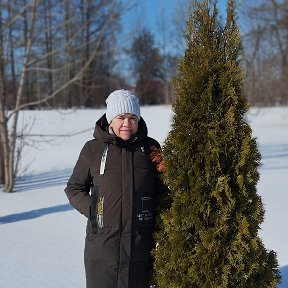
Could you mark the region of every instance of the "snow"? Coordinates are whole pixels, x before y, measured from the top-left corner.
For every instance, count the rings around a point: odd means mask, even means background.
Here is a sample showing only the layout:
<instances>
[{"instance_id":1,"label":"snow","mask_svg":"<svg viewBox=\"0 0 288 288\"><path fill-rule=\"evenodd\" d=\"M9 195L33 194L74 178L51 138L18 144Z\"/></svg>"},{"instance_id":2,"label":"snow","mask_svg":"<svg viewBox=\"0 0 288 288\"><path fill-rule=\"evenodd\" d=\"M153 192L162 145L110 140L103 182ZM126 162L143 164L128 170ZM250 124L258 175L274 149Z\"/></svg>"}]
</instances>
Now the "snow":
<instances>
[{"instance_id":1,"label":"snow","mask_svg":"<svg viewBox=\"0 0 288 288\"><path fill-rule=\"evenodd\" d=\"M25 111L21 113L22 124L34 134L51 134L49 141L40 141L38 136L25 147L21 168L24 175L16 182L15 193L9 194L0 191L0 233L1 237L0 254L0 288L18 288L26 287L33 288L46 287L77 288L85 286L85 276L83 255L86 220L84 216L76 212L69 204L64 191L66 182L78 157L80 150L85 142L91 139L95 122L106 110L38 111ZM262 157L262 164L260 168L260 180L258 186L258 192L261 196L266 212L260 235L267 249L276 251L283 281L279 288L288 287L288 224L285 188L288 184L288 108L275 107L277 108L254 108L249 111L247 118L253 130L253 135L257 140ZM152 107L142 107L142 115L147 123L149 135L158 140L162 144L169 131L173 113L170 106L156 106ZM72 134L79 131L85 131L72 137L56 137L55 134Z\"/></svg>"}]
</instances>

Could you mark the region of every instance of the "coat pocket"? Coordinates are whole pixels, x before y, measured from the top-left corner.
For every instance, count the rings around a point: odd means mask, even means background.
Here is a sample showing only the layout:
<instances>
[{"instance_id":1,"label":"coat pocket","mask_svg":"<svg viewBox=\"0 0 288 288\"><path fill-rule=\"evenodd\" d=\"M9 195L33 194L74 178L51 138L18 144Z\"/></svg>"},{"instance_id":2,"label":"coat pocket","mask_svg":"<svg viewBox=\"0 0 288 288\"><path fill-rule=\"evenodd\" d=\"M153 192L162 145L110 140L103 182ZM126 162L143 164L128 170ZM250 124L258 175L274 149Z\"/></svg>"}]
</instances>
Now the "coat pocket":
<instances>
[{"instance_id":1,"label":"coat pocket","mask_svg":"<svg viewBox=\"0 0 288 288\"><path fill-rule=\"evenodd\" d=\"M104 228L104 216L103 218L104 212L104 196L100 197L98 191L98 186L94 186L92 192L93 199L92 202L90 210L90 218L93 234L97 234L98 232L98 228Z\"/></svg>"}]
</instances>

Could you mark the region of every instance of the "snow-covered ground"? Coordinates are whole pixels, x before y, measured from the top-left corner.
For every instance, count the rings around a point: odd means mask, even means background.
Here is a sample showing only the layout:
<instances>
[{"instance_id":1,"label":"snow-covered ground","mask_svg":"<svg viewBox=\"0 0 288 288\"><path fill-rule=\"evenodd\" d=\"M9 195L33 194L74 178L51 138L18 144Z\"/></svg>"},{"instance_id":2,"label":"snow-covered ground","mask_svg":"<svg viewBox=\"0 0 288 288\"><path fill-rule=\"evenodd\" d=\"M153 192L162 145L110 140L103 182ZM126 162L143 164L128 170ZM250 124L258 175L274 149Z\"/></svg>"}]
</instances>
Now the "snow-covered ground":
<instances>
[{"instance_id":1,"label":"snow-covered ground","mask_svg":"<svg viewBox=\"0 0 288 288\"><path fill-rule=\"evenodd\" d=\"M54 111L28 111L22 112L20 119L26 123L33 124L30 133L37 134L71 134L91 128L87 131L72 137L50 137L48 142L34 138L37 142L25 149L21 169L26 172L16 185L14 194L0 193L0 288L51 288L77 288L85 286L83 255L86 219L69 206L63 189L84 143L91 138L95 121L106 111L100 110ZM287 198L286 194L288 183L288 108L279 108L251 109L247 115L262 154L262 162L258 192L262 197L266 212L264 221L260 234L267 249L277 251L279 264L283 278L283 282L279 287L288 288L288 235ZM142 107L142 114L147 123L150 136L163 143L170 128L172 114L171 107L167 106Z\"/></svg>"}]
</instances>

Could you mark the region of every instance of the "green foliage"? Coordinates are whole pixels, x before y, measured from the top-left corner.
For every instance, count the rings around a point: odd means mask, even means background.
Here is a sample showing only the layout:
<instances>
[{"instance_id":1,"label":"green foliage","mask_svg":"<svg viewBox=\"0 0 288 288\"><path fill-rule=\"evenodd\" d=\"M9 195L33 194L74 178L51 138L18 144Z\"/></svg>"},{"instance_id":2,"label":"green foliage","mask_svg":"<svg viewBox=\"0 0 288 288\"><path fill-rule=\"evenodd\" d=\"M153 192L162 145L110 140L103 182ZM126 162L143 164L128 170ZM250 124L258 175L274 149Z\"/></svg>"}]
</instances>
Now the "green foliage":
<instances>
[{"instance_id":1,"label":"green foliage","mask_svg":"<svg viewBox=\"0 0 288 288\"><path fill-rule=\"evenodd\" d=\"M235 18L235 10L233 1L228 2L226 25L221 25L215 4L203 0L201 4L195 2L195 8L189 17L187 33L187 49L183 58L179 64L179 74L175 80L176 99L173 108L175 113L171 130L164 144L163 153L165 167L164 180L171 191L171 205L161 212L161 229L156 235L158 246L155 252L155 271L158 288L222 287L241 287L258 288L276 287L280 277L275 253L266 250L258 235L259 225L263 222L264 211L261 199L257 194L256 187L259 177L258 168L260 157L255 140L252 136L251 129L245 121L245 113L248 109L248 103L242 95L242 75L238 57L241 46L239 33Z\"/></svg>"}]
</instances>

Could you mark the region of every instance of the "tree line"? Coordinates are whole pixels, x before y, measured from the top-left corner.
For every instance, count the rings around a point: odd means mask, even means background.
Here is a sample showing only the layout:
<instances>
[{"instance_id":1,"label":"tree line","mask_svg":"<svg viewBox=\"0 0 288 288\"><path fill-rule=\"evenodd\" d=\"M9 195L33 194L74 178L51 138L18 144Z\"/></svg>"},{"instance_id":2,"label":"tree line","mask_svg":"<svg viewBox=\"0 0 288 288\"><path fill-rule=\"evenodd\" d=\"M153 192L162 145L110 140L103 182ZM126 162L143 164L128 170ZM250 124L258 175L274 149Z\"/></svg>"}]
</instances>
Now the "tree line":
<instances>
[{"instance_id":1,"label":"tree line","mask_svg":"<svg viewBox=\"0 0 288 288\"><path fill-rule=\"evenodd\" d=\"M0 23L1 79L2 92L6 109L13 109L17 101L29 108L44 107L64 107L81 106L90 107L96 104L91 95L97 91L113 85L112 81L113 51L113 40L117 32L117 26L124 6L115 1L73 1L37 0L33 1L21 0L19 1L1 1ZM21 88L21 97L17 99L18 93Z\"/></svg>"},{"instance_id":2,"label":"tree line","mask_svg":"<svg viewBox=\"0 0 288 288\"><path fill-rule=\"evenodd\" d=\"M44 108L101 107L109 93L115 89L122 87L135 90L143 104L152 104L171 103L174 94L172 80L177 72L178 60L184 52L179 49L166 54L156 45L154 35L145 27L134 33L133 39L123 30L122 19L129 13L133 13L133 2L126 1L84 0L36 0L32 1L24 0L2 1L0 3L0 67L1 97L4 109L13 109L20 95L19 104L29 109ZM264 105L287 104L288 38L288 1L267 0L265 1L242 1L239 9L243 46L241 55L244 74L245 88L244 92L252 105ZM185 36L181 28L170 22L170 26L175 25L174 37L183 42ZM179 9L174 17L178 22L186 23ZM129 67L127 75L127 65L121 62L125 53ZM190 1L185 1L187 8Z\"/></svg>"},{"instance_id":3,"label":"tree line","mask_svg":"<svg viewBox=\"0 0 288 288\"><path fill-rule=\"evenodd\" d=\"M23 0L1 1L0 24L0 35L1 93L5 109L13 109L17 101L17 94L21 92L19 104L31 109L42 108L99 107L105 104L105 100L109 92L117 88L131 86L131 79L125 79L123 71L119 71L119 54L125 53L132 58L133 71L138 85L135 89L139 92L139 96L144 104L158 104L167 101L167 96L162 96L166 88L166 82L164 78L164 57L156 46L152 34L143 28L135 38L130 48L123 52L119 43L127 41L127 35L121 31L121 18L129 7L128 3L124 5L121 1L85 0L58 1L52 0L37 0L33 1Z\"/></svg>"}]
</instances>

